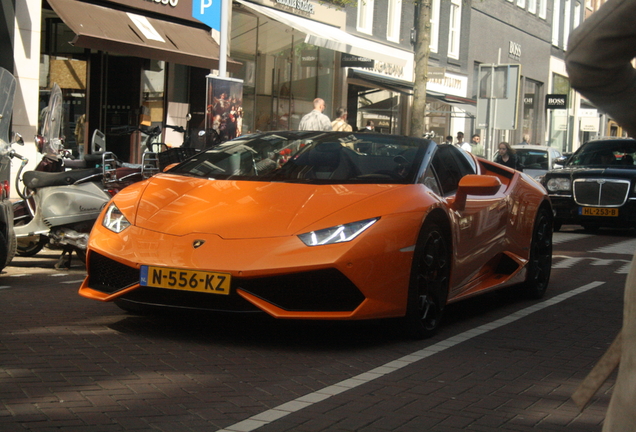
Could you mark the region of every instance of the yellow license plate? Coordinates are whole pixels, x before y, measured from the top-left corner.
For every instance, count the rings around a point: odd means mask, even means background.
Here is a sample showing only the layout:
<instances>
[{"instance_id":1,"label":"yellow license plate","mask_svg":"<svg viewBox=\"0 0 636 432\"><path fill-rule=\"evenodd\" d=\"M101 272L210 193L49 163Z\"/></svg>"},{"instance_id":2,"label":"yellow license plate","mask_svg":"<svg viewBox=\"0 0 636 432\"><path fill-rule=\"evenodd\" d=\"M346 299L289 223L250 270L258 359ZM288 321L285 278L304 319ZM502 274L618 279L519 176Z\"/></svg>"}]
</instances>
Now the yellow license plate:
<instances>
[{"instance_id":1,"label":"yellow license plate","mask_svg":"<svg viewBox=\"0 0 636 432\"><path fill-rule=\"evenodd\" d=\"M582 207L580 214L584 216L600 216L617 217L619 214L619 208L604 208L586 207Z\"/></svg>"},{"instance_id":2,"label":"yellow license plate","mask_svg":"<svg viewBox=\"0 0 636 432\"><path fill-rule=\"evenodd\" d=\"M140 285L144 286L171 289L217 294L228 295L230 291L231 274L189 270L149 266L141 266L140 279Z\"/></svg>"}]
</instances>

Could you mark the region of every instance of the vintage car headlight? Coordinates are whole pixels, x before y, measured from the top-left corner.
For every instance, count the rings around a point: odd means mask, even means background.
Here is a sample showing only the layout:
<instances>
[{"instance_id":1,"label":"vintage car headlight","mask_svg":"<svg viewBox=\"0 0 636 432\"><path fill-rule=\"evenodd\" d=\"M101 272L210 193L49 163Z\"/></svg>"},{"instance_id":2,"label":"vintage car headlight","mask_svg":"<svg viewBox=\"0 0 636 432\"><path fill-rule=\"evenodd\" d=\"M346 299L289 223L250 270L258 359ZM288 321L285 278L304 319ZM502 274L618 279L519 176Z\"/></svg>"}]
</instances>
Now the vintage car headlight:
<instances>
[{"instance_id":1,"label":"vintage car headlight","mask_svg":"<svg viewBox=\"0 0 636 432\"><path fill-rule=\"evenodd\" d=\"M111 203L106 211L102 224L106 228L116 233L120 233L121 232L131 225L130 223L117 207L114 203Z\"/></svg>"},{"instance_id":2,"label":"vintage car headlight","mask_svg":"<svg viewBox=\"0 0 636 432\"><path fill-rule=\"evenodd\" d=\"M571 182L569 178L560 177L556 177L548 180L546 186L547 190L551 192L564 191L571 191Z\"/></svg>"},{"instance_id":3,"label":"vintage car headlight","mask_svg":"<svg viewBox=\"0 0 636 432\"><path fill-rule=\"evenodd\" d=\"M380 219L379 216L378 218L374 218L328 228L298 235L301 241L308 246L326 245L331 244L350 241L354 239Z\"/></svg>"}]
</instances>

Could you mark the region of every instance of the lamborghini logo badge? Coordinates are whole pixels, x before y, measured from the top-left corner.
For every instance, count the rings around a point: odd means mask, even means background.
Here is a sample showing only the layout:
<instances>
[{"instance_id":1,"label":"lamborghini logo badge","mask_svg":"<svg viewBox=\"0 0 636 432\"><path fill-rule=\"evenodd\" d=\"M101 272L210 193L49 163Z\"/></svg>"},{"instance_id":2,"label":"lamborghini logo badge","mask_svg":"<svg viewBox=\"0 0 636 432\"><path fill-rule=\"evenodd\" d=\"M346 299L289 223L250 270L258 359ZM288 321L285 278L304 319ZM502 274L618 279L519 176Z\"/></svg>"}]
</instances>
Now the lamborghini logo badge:
<instances>
[{"instance_id":1,"label":"lamborghini logo badge","mask_svg":"<svg viewBox=\"0 0 636 432\"><path fill-rule=\"evenodd\" d=\"M193 246L195 249L200 247L201 246L205 243L205 240L196 240L193 242Z\"/></svg>"}]
</instances>

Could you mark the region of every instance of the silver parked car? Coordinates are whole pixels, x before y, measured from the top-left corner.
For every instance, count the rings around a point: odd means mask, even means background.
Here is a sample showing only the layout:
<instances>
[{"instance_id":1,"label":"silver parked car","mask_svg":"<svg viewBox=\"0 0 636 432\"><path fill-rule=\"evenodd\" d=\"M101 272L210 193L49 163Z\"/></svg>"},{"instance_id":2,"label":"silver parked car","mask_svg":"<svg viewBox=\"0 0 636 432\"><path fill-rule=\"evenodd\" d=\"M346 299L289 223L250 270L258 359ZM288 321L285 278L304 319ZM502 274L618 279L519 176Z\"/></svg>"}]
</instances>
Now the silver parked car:
<instances>
[{"instance_id":1,"label":"silver parked car","mask_svg":"<svg viewBox=\"0 0 636 432\"><path fill-rule=\"evenodd\" d=\"M553 147L534 145L515 145L511 147L515 150L520 170L539 181L547 171L563 167L557 164L557 160L562 157L561 152Z\"/></svg>"}]
</instances>

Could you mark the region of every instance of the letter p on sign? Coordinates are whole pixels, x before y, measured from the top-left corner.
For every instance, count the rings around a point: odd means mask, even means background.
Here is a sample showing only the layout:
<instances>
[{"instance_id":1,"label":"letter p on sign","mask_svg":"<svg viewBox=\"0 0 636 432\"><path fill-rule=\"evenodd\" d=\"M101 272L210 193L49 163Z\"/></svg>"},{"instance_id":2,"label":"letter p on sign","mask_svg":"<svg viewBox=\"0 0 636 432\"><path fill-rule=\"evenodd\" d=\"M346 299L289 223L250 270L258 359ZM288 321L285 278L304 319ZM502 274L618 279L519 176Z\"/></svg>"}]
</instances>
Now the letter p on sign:
<instances>
[{"instance_id":1,"label":"letter p on sign","mask_svg":"<svg viewBox=\"0 0 636 432\"><path fill-rule=\"evenodd\" d=\"M192 17L200 21L209 27L218 31L220 31L221 0L192 0Z\"/></svg>"},{"instance_id":2,"label":"letter p on sign","mask_svg":"<svg viewBox=\"0 0 636 432\"><path fill-rule=\"evenodd\" d=\"M206 9L212 6L213 2L213 0L201 0L200 14L203 15L205 14L205 9Z\"/></svg>"}]
</instances>

